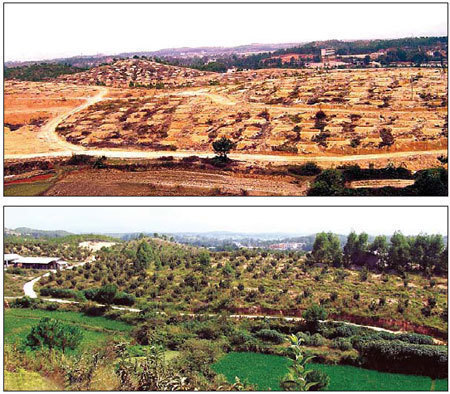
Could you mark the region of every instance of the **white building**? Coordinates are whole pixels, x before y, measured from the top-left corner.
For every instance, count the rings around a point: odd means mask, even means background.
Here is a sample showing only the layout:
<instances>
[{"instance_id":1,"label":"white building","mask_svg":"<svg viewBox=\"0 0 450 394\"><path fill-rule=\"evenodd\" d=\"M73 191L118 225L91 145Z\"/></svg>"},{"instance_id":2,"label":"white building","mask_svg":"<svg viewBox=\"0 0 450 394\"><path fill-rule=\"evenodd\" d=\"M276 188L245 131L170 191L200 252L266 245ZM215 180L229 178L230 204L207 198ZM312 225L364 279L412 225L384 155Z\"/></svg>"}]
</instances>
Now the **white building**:
<instances>
[{"instance_id":1,"label":"white building","mask_svg":"<svg viewBox=\"0 0 450 394\"><path fill-rule=\"evenodd\" d=\"M15 261L22 257L21 256L17 254L4 254L4 266L7 267L10 265L12 265L14 262Z\"/></svg>"},{"instance_id":2,"label":"white building","mask_svg":"<svg viewBox=\"0 0 450 394\"><path fill-rule=\"evenodd\" d=\"M68 263L62 259L57 257L23 257L18 255L12 254L4 254L4 266L7 267L11 266L20 268L43 269L49 270L54 269L60 270L64 269L68 267Z\"/></svg>"}]
</instances>

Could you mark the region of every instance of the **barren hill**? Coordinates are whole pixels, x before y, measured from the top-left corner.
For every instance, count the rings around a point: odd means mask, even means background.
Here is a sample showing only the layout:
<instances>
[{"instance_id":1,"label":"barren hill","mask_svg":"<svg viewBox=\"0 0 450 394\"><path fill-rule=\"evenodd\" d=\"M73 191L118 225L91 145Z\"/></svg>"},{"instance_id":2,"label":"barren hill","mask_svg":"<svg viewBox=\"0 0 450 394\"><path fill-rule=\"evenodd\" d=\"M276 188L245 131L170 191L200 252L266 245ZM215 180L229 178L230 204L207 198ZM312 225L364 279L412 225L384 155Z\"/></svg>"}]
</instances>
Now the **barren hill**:
<instances>
[{"instance_id":1,"label":"barren hill","mask_svg":"<svg viewBox=\"0 0 450 394\"><path fill-rule=\"evenodd\" d=\"M77 84L92 85L99 85L124 88L132 86L155 87L179 87L204 85L214 73L167 65L144 59L123 59L110 64L93 68L85 72L69 75L65 75L58 78L61 81Z\"/></svg>"}]
</instances>

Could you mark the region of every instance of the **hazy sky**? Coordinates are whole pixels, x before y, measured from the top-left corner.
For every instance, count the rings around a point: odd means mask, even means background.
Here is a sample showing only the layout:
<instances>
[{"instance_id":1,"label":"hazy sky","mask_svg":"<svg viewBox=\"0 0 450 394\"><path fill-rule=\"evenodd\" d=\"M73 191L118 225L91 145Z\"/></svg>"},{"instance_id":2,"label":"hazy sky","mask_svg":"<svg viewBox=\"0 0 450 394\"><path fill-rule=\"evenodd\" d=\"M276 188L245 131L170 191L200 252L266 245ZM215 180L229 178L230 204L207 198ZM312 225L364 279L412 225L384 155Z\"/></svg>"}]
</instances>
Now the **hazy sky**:
<instances>
[{"instance_id":1,"label":"hazy sky","mask_svg":"<svg viewBox=\"0 0 450 394\"><path fill-rule=\"evenodd\" d=\"M153 50L172 47L221 46L231 46L253 43L285 43L332 39L396 38L401 37L447 35L447 4L181 4L5 4L5 60L37 60L78 55L115 54L122 52Z\"/></svg>"},{"instance_id":2,"label":"hazy sky","mask_svg":"<svg viewBox=\"0 0 450 394\"><path fill-rule=\"evenodd\" d=\"M162 207L5 207L5 224L6 228L28 227L46 230L65 230L73 232L192 232L219 231L248 232L285 232L301 234L308 234L320 231L330 231L346 234L352 229L358 232L364 231L370 234L391 234L396 230L401 230L404 234L439 233L446 235L447 223L447 211L445 207Z\"/></svg>"}]
</instances>

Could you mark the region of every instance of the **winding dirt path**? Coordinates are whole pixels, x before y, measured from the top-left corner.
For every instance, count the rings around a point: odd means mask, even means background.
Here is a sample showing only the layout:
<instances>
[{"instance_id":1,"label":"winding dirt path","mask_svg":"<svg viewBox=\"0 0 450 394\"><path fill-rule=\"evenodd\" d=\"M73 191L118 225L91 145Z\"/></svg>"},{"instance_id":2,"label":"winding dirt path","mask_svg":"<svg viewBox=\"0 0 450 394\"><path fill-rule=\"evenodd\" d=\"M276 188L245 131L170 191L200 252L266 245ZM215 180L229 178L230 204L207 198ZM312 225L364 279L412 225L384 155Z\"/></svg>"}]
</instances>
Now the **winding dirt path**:
<instances>
[{"instance_id":1,"label":"winding dirt path","mask_svg":"<svg viewBox=\"0 0 450 394\"><path fill-rule=\"evenodd\" d=\"M63 121L70 116L78 112L83 110L96 103L103 100L104 96L108 93L108 89L104 87L98 87L99 91L97 95L87 98L86 102L79 106L52 119L44 125L41 129L39 133L40 138L44 139L45 141L54 146L63 149L68 149L71 151L83 151L85 148L69 143L63 138L58 135L56 131L57 126Z\"/></svg>"},{"instance_id":2,"label":"winding dirt path","mask_svg":"<svg viewBox=\"0 0 450 394\"><path fill-rule=\"evenodd\" d=\"M287 321L301 321L305 320L301 317L278 316L264 315L236 314L230 314L229 317L233 319L257 319L261 318L270 319L281 319ZM33 288L35 283L43 277L50 275L50 271L24 284L24 290L25 296L32 298L39 298ZM396 334L402 331L394 331L380 327L374 326L362 325L345 321L346 324L358 327L368 328L377 331L387 332ZM65 299L47 298L43 299L47 301L65 304L79 304L79 302ZM138 313L142 311L137 308L113 306L111 306L112 309L133 312ZM188 316L192 317L201 316L215 317L219 315L215 314L206 314L184 313L180 312L179 316ZM337 323L343 321L329 320L324 320L321 322L330 322ZM4 297L9 299L20 298L18 297ZM441 343L441 341L434 339L437 343ZM105 306L102 304L96 304L99 306ZM74 267L72 265L69 269Z\"/></svg>"},{"instance_id":3,"label":"winding dirt path","mask_svg":"<svg viewBox=\"0 0 450 394\"><path fill-rule=\"evenodd\" d=\"M172 156L176 158L182 158L195 155L204 158L210 157L214 154L202 151L178 151L174 152L164 151L149 151L108 149L104 150L90 149L68 142L56 132L57 126L68 117L96 103L106 99L105 96L109 90L105 87L98 87L99 91L97 95L87 99L85 103L56 117L43 126L39 134L47 143L60 149L53 152L24 154L4 154L4 160L69 157L76 153L80 153L92 156L105 156L109 158L136 159L155 159L165 156ZM371 154L330 156L290 155L280 155L241 153L233 153L228 156L234 160L252 162L260 162L276 164L286 164L303 163L308 161L323 162L341 162L398 158L406 158L414 156L435 155L447 155L447 149L438 150L393 152L387 152ZM202 89L198 90L190 90L176 93L181 96L205 96L217 103L230 106L238 105L238 103L223 95L212 93L208 90ZM342 111L350 111L349 108ZM296 109L290 107L285 109Z\"/></svg>"}]
</instances>

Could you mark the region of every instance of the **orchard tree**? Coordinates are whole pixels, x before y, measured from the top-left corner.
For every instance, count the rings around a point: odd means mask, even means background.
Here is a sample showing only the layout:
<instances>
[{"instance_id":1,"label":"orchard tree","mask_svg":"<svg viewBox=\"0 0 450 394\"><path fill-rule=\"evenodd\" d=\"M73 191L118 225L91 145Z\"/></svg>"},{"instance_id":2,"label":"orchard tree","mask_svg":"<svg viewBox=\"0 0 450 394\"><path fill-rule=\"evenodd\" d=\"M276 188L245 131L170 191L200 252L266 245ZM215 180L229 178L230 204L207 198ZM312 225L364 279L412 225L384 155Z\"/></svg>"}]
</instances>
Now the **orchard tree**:
<instances>
[{"instance_id":1,"label":"orchard tree","mask_svg":"<svg viewBox=\"0 0 450 394\"><path fill-rule=\"evenodd\" d=\"M219 157L224 161L228 160L227 154L233 149L235 148L236 144L229 139L225 137L223 137L218 140L214 141L212 144L214 150Z\"/></svg>"},{"instance_id":2,"label":"orchard tree","mask_svg":"<svg viewBox=\"0 0 450 394\"><path fill-rule=\"evenodd\" d=\"M202 268L208 268L210 265L211 258L209 252L205 250L201 250L198 255L198 260Z\"/></svg>"},{"instance_id":3,"label":"orchard tree","mask_svg":"<svg viewBox=\"0 0 450 394\"><path fill-rule=\"evenodd\" d=\"M446 247L442 252L439 257L439 259L435 268L435 273L438 275L443 275L448 273L448 247Z\"/></svg>"},{"instance_id":4,"label":"orchard tree","mask_svg":"<svg viewBox=\"0 0 450 394\"><path fill-rule=\"evenodd\" d=\"M357 246L358 241L358 237L356 233L353 231L347 236L347 241L344 247L343 252L343 259L344 265L349 266L353 261L353 256Z\"/></svg>"},{"instance_id":5,"label":"orchard tree","mask_svg":"<svg viewBox=\"0 0 450 394\"><path fill-rule=\"evenodd\" d=\"M310 331L313 332L317 332L320 324L321 319L322 320L326 320L328 316L328 315L327 311L321 306L316 304L310 307L303 313L303 317L305 320Z\"/></svg>"},{"instance_id":6,"label":"orchard tree","mask_svg":"<svg viewBox=\"0 0 450 394\"><path fill-rule=\"evenodd\" d=\"M117 294L117 288L115 285L111 284L107 284L100 288L99 288L96 294L96 299L97 301L106 305L110 305L113 304Z\"/></svg>"},{"instance_id":7,"label":"orchard tree","mask_svg":"<svg viewBox=\"0 0 450 394\"><path fill-rule=\"evenodd\" d=\"M42 347L48 347L50 351L54 349L60 350L64 353L66 349L75 349L80 343L83 337L82 331L78 327L64 324L58 320L52 319L47 317L41 319L37 325L33 327L26 339L26 345L34 349Z\"/></svg>"},{"instance_id":8,"label":"orchard tree","mask_svg":"<svg viewBox=\"0 0 450 394\"><path fill-rule=\"evenodd\" d=\"M441 235L438 234L434 235L428 235L420 234L417 236L411 238L410 245L410 253L412 262L418 265L421 271L429 275L434 271L436 266L440 265L440 257L445 246Z\"/></svg>"}]
</instances>

